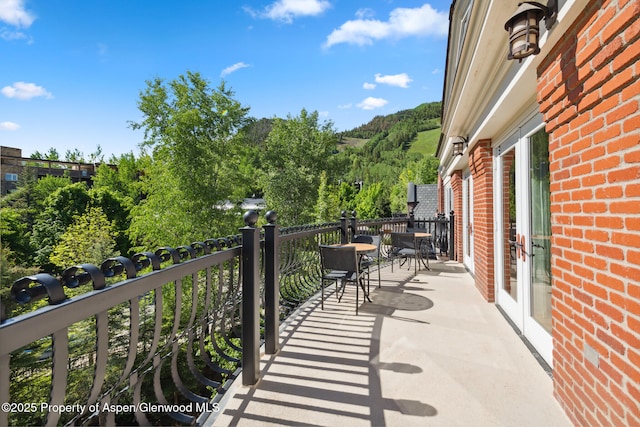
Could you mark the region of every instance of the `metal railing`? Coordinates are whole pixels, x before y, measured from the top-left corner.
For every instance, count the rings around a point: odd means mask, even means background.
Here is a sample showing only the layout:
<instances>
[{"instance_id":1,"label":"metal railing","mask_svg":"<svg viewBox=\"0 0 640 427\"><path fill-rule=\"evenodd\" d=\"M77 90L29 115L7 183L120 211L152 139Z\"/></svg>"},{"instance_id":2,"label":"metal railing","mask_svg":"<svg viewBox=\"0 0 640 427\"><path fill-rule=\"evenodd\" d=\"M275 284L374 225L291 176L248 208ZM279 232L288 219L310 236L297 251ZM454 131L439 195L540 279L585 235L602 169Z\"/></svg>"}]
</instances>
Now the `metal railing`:
<instances>
[{"instance_id":1,"label":"metal railing","mask_svg":"<svg viewBox=\"0 0 640 427\"><path fill-rule=\"evenodd\" d=\"M259 376L259 347L264 343L267 354L277 353L279 343L279 322L320 290L321 277L318 245L346 242L355 234L384 234L407 229L407 218L390 218L358 222L354 212L349 219L344 211L340 222L280 229L272 212L267 215L268 224L261 229L255 227L257 214L244 215L246 224L239 235L207 240L176 248L165 247L135 255L131 258L117 257L105 260L100 267L88 264L69 267L58 277L40 274L19 279L12 285L12 299L21 305L47 299L49 305L12 317L14 305L1 302L0 345L0 425L115 424L199 424L216 406L218 401L241 371L243 384L254 384ZM389 249L383 238L382 253Z\"/></svg>"},{"instance_id":2,"label":"metal railing","mask_svg":"<svg viewBox=\"0 0 640 427\"><path fill-rule=\"evenodd\" d=\"M408 226L409 229L424 231L432 235L429 251L429 256L435 259L436 255L441 255L451 257L455 256L455 222L455 216L452 210L448 217L442 213L433 218L421 219L416 219L411 216L409 217Z\"/></svg>"}]
</instances>

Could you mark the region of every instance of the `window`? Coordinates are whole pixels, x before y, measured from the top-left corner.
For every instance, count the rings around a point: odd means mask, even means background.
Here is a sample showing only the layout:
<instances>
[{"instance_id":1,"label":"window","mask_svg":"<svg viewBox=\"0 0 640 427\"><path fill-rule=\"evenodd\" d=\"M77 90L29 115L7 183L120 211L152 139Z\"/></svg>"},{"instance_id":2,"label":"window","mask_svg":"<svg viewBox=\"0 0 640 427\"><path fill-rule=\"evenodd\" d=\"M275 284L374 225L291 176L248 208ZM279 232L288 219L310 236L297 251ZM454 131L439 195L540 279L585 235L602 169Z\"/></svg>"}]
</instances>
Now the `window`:
<instances>
[{"instance_id":1,"label":"window","mask_svg":"<svg viewBox=\"0 0 640 427\"><path fill-rule=\"evenodd\" d=\"M6 173L5 176L5 181L12 182L17 182L18 180L18 175L14 173Z\"/></svg>"}]
</instances>

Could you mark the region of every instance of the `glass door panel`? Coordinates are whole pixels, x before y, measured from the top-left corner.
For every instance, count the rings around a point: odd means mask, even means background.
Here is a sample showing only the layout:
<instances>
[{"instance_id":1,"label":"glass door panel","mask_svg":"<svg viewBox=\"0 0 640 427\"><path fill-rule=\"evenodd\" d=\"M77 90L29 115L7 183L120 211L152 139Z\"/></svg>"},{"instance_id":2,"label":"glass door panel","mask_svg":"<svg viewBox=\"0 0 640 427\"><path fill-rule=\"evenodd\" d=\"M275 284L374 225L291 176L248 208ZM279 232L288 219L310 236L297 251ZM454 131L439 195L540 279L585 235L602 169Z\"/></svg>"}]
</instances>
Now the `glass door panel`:
<instances>
[{"instance_id":1,"label":"glass door panel","mask_svg":"<svg viewBox=\"0 0 640 427\"><path fill-rule=\"evenodd\" d=\"M502 284L503 289L513 300L518 301L518 274L517 261L519 257L519 243L516 231L516 175L515 147L501 156L502 162L502 193L503 197L502 204L502 217L504 222L503 226L504 268L504 280Z\"/></svg>"},{"instance_id":2,"label":"glass door panel","mask_svg":"<svg viewBox=\"0 0 640 427\"><path fill-rule=\"evenodd\" d=\"M551 333L551 247L550 194L548 134L542 130L530 136L530 157L531 227L531 296L530 303L531 315L547 332Z\"/></svg>"},{"instance_id":3,"label":"glass door panel","mask_svg":"<svg viewBox=\"0 0 640 427\"><path fill-rule=\"evenodd\" d=\"M548 137L543 127L537 131L531 129L532 133L521 135L514 142L506 141L507 147L497 147L498 160L496 178L496 216L498 223L497 257L496 270L501 273L496 276L498 281L496 300L508 316L537 350L546 362L552 364L551 313L551 233Z\"/></svg>"}]
</instances>

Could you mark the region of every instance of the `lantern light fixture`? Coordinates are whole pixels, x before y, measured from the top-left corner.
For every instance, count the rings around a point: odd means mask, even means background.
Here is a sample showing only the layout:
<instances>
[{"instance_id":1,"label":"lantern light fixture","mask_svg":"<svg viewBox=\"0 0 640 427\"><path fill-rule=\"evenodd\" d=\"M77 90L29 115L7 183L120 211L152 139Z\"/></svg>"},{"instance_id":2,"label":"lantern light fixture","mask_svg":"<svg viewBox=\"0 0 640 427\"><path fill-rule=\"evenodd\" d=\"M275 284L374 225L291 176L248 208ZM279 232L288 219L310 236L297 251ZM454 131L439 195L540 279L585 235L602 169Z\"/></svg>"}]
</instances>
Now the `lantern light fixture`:
<instances>
[{"instance_id":1,"label":"lantern light fixture","mask_svg":"<svg viewBox=\"0 0 640 427\"><path fill-rule=\"evenodd\" d=\"M468 144L468 138L466 137L460 136L456 136L452 144L453 146L453 155L455 156L464 154L464 151Z\"/></svg>"},{"instance_id":2,"label":"lantern light fixture","mask_svg":"<svg viewBox=\"0 0 640 427\"><path fill-rule=\"evenodd\" d=\"M548 31L555 24L558 11L557 0L549 0L547 6L536 2L532 2L526 1L518 4L518 8L505 24L505 29L509 34L509 47L508 60L517 59L521 62L524 57L540 53L539 41L540 35L540 20L544 18L545 22L545 27Z\"/></svg>"}]
</instances>

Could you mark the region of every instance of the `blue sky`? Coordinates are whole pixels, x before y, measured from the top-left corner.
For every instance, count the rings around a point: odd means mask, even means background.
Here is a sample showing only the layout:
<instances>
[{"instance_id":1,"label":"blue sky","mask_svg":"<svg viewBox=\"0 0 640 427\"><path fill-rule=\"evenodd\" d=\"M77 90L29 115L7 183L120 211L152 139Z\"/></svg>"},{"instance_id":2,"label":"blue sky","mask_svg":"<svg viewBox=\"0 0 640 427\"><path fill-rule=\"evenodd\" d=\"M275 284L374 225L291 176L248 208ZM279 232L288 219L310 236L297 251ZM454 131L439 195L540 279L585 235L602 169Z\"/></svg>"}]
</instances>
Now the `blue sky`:
<instances>
[{"instance_id":1,"label":"blue sky","mask_svg":"<svg viewBox=\"0 0 640 427\"><path fill-rule=\"evenodd\" d=\"M350 129L367 122L375 116L388 114L426 102L441 101L447 41L449 1L381 0L377 1L343 0L171 0L0 0L0 145L22 148L24 156L53 147L63 156L66 150L77 148L87 156L101 146L105 158L132 151L137 154L142 132L129 129L127 122L140 120L137 103L146 81L158 77L171 80L188 71L199 72L216 88L222 79L235 93L235 99L250 108L249 115L255 118L297 116L302 108L320 113L321 120L332 120L337 131Z\"/></svg>"}]
</instances>

